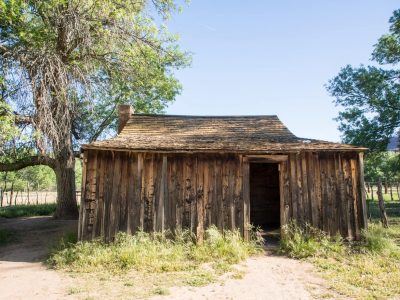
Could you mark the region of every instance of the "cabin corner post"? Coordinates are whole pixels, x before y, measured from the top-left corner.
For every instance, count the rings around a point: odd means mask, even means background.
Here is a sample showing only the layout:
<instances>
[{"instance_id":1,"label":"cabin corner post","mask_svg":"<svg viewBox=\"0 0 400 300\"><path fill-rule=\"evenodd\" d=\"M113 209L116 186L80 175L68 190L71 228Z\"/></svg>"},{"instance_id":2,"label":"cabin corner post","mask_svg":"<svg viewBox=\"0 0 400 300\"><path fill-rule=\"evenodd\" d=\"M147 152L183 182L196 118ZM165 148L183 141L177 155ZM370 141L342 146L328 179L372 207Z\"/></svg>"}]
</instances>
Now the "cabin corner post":
<instances>
[{"instance_id":1,"label":"cabin corner post","mask_svg":"<svg viewBox=\"0 0 400 300\"><path fill-rule=\"evenodd\" d=\"M158 204L157 210L156 225L156 230L160 232L164 233L165 229L165 215L166 207L165 209L166 201L166 196L168 192L167 181L168 177L167 170L168 165L167 155L163 153L161 160L162 160L161 167L161 171L160 186Z\"/></svg>"},{"instance_id":2,"label":"cabin corner post","mask_svg":"<svg viewBox=\"0 0 400 300\"><path fill-rule=\"evenodd\" d=\"M82 168L81 189L81 195L79 211L78 232L78 240L82 240L83 238L83 234L84 230L83 226L84 218L84 206L85 200L84 202L85 194L86 177L87 161L87 152L85 151L83 152L82 161Z\"/></svg>"},{"instance_id":3,"label":"cabin corner post","mask_svg":"<svg viewBox=\"0 0 400 300\"><path fill-rule=\"evenodd\" d=\"M365 188L364 169L364 154L365 153L361 152L358 154L359 164L359 179L361 198L362 216L363 228L366 229L368 228L367 212L366 197Z\"/></svg>"},{"instance_id":4,"label":"cabin corner post","mask_svg":"<svg viewBox=\"0 0 400 300\"><path fill-rule=\"evenodd\" d=\"M250 166L248 158L249 157L243 156L243 179L242 183L243 195L243 237L245 240L249 240L251 227L250 229Z\"/></svg>"}]
</instances>

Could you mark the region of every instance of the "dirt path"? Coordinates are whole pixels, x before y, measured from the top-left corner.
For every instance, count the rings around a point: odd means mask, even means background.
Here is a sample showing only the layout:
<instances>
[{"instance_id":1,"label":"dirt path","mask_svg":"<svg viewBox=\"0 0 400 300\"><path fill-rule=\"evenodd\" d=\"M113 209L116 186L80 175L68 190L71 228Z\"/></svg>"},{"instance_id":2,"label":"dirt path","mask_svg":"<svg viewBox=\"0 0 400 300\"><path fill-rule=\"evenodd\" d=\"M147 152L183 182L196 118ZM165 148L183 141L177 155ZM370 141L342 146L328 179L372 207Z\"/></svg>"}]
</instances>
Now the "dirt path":
<instances>
[{"instance_id":1,"label":"dirt path","mask_svg":"<svg viewBox=\"0 0 400 300\"><path fill-rule=\"evenodd\" d=\"M241 279L226 279L223 284L212 284L201 288L181 287L170 288L171 295L165 297L154 297L154 299L239 299L296 299L329 298L333 298L333 294L325 288L323 280L316 276L313 272L312 266L306 263L282 257L267 255L266 256L251 258L246 261L245 266L245 276Z\"/></svg>"},{"instance_id":2,"label":"dirt path","mask_svg":"<svg viewBox=\"0 0 400 300\"><path fill-rule=\"evenodd\" d=\"M50 246L66 232L76 230L76 221L60 221L54 220L50 217L32 217L30 218L4 219L0 217L0 228L10 229L15 235L16 241L13 242L6 246L0 247L0 280L1 284L0 299L60 299L67 295L66 289L71 279L49 269L42 263L46 257Z\"/></svg>"},{"instance_id":3,"label":"dirt path","mask_svg":"<svg viewBox=\"0 0 400 300\"><path fill-rule=\"evenodd\" d=\"M64 233L76 229L76 221L57 221L47 217L35 217L37 218L0 219L0 228L8 228L16 233L18 240L6 246L0 247L0 280L1 284L0 299L84 299L93 294L88 291L84 293L73 293L73 288L78 286L79 279L62 273L47 269L42 262L46 257L50 245ZM218 283L199 288L189 287L170 287L168 295L153 297L155 299L296 299L329 298L338 298L325 288L323 280L316 276L311 265L306 263L270 254L249 259L239 266L244 271L243 278L237 279L229 278L223 279ZM112 298L108 293L101 297L101 291L97 291L94 298ZM118 298L124 298L121 294ZM116 290L113 294L118 295Z\"/></svg>"}]
</instances>

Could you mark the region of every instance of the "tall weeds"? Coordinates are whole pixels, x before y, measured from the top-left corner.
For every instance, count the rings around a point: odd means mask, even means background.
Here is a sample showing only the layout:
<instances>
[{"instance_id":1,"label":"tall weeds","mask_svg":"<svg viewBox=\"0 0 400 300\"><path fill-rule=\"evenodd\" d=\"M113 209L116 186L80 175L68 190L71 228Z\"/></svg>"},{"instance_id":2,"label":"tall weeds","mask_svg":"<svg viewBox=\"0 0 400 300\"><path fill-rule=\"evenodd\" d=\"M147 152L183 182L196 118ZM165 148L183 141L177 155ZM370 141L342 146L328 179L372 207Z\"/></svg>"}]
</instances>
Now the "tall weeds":
<instances>
[{"instance_id":1,"label":"tall weeds","mask_svg":"<svg viewBox=\"0 0 400 300\"><path fill-rule=\"evenodd\" d=\"M238 231L228 231L221 233L216 227L211 227L206 232L205 239L202 244L197 244L194 236L187 231L178 232L174 234L170 233L149 233L139 232L132 236L120 232L113 243L107 244L99 240L87 242L70 243L63 241L53 251L48 261L54 268L77 272L83 272L104 271L113 273L131 270L154 272L174 272L194 270L204 263L212 263L216 268L228 266L237 263L251 255L262 252L260 240L254 239L248 242L242 239Z\"/></svg>"}]
</instances>

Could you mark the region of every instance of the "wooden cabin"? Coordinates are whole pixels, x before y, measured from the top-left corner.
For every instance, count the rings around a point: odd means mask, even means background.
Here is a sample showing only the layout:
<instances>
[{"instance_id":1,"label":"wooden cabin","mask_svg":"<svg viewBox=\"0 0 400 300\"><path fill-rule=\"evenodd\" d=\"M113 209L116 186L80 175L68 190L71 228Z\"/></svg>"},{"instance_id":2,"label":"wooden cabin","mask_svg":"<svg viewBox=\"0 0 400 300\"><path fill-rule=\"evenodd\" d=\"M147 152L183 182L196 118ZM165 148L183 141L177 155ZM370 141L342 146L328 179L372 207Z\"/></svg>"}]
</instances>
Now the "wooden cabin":
<instances>
[{"instance_id":1,"label":"wooden cabin","mask_svg":"<svg viewBox=\"0 0 400 300\"><path fill-rule=\"evenodd\" d=\"M112 240L118 231L132 234L139 229L146 231L161 231L187 228L197 234L198 239L202 239L206 228L213 224L222 229L240 229L244 237L248 237L249 224L267 229L280 227L292 219L302 224L306 222L333 235L338 233L349 239L358 239L362 229L367 226L363 168L363 153L366 149L349 145L296 137L276 116L193 116L133 114L130 106L121 106L119 132L117 136L107 140L95 142L83 146L83 179L79 226L79 239L89 239L101 236L107 241Z\"/></svg>"}]
</instances>

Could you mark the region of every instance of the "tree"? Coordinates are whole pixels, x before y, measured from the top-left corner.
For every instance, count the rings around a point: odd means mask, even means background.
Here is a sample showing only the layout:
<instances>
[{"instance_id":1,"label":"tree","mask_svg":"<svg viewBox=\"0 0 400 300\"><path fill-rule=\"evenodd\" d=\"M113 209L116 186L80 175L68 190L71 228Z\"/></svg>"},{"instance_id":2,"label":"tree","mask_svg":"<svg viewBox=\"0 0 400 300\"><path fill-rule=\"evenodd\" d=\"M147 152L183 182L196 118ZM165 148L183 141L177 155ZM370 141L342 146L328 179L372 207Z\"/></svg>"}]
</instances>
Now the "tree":
<instances>
[{"instance_id":1,"label":"tree","mask_svg":"<svg viewBox=\"0 0 400 300\"><path fill-rule=\"evenodd\" d=\"M115 125L115 112L117 103L131 103L138 112L161 112L182 89L171 70L188 65L189 59L187 54L178 49L176 36L168 33L164 23L178 7L173 0L24 0L0 0L0 48L1 94L0 103L7 105L0 109L0 114L7 125L10 117L19 129L19 134L3 143L4 154L0 163L0 171L13 171L35 165L46 165L53 169L56 175L58 201L55 217L64 218L76 218L78 214L75 195L75 175L74 170L76 151L81 143L94 141L100 137L110 135Z\"/></svg>"},{"instance_id":2,"label":"tree","mask_svg":"<svg viewBox=\"0 0 400 300\"><path fill-rule=\"evenodd\" d=\"M351 143L357 145L367 146L371 151L385 151L390 137L399 130L400 122L400 71L396 68L400 60L400 10L396 10L390 20L390 27L389 34L383 35L375 46L372 55L372 60L376 62L381 67L373 66L367 66L353 67L349 65L343 68L338 75L329 82L328 87L329 93L335 98L334 103L342 107L343 109L337 118L339 122L339 128L343 135L344 142Z\"/></svg>"},{"instance_id":3,"label":"tree","mask_svg":"<svg viewBox=\"0 0 400 300\"><path fill-rule=\"evenodd\" d=\"M392 182L398 182L400 179L400 158L398 154L390 152L373 152L366 155L365 166L365 180L374 183L378 182L379 178L383 178Z\"/></svg>"}]
</instances>

